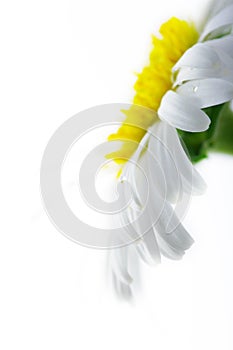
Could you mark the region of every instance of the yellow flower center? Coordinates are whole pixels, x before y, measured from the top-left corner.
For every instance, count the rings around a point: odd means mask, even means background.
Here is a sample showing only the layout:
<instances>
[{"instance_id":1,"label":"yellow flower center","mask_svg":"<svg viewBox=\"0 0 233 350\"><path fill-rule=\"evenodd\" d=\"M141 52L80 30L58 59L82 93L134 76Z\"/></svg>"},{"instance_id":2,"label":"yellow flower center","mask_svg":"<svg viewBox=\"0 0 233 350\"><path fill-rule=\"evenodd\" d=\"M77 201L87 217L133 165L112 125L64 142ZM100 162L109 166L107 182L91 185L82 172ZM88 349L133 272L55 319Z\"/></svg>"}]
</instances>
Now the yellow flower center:
<instances>
[{"instance_id":1,"label":"yellow flower center","mask_svg":"<svg viewBox=\"0 0 233 350\"><path fill-rule=\"evenodd\" d=\"M138 76L138 78L134 86L136 93L134 97L132 107L122 112L127 116L121 126L116 133L109 136L107 140L111 141L116 140L124 142L120 149L106 156L107 159L112 159L119 164L124 164L132 155L149 127L157 121L157 114L150 110L157 111L160 105L162 99L166 92L172 88L172 68L185 52L188 49L196 43L198 39L198 34L193 24L187 22L173 17L161 26L160 30L161 38L152 35L152 42L153 46L149 59L149 63ZM142 113L143 109L135 109L134 105L138 105L149 108ZM139 126L131 126L135 124Z\"/></svg>"}]
</instances>

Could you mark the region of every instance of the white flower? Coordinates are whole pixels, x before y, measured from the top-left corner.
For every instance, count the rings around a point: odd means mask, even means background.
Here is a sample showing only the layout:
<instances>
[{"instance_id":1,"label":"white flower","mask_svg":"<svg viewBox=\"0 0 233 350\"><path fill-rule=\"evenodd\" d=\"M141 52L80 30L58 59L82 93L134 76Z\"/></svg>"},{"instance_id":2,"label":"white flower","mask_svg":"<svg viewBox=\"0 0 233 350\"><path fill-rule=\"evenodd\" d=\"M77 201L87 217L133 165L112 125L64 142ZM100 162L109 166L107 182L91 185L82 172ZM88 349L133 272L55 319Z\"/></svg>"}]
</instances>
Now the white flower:
<instances>
[{"instance_id":1,"label":"white flower","mask_svg":"<svg viewBox=\"0 0 233 350\"><path fill-rule=\"evenodd\" d=\"M131 271L138 256L148 263L160 263L161 254L171 259L180 259L192 244L193 240L183 226L176 214L191 194L201 194L205 188L205 184L188 158L181 144L176 128L192 132L198 132L207 130L211 121L202 109L224 103L233 99L233 37L232 33L233 15L233 1L216 1L212 7L210 15L197 43L186 51L172 69L173 77L173 87L164 94L157 112L158 119L148 130L130 160L123 168L121 179L130 183L133 191L133 203L121 215L122 224L135 242L128 246L110 251L113 281L117 292L120 296L127 297L131 296L134 277ZM149 193L145 210L145 202L143 195L146 191L143 184L138 165L142 168L148 180ZM143 216L141 220L137 220L140 209ZM151 159L153 154L156 162Z\"/></svg>"},{"instance_id":2,"label":"white flower","mask_svg":"<svg viewBox=\"0 0 233 350\"><path fill-rule=\"evenodd\" d=\"M179 129L193 132L204 131L208 129L210 123L210 119L201 109L227 102L233 98L233 37L231 34L215 40L208 40L213 34L220 35L233 23L233 4L231 4L211 19L206 25L202 34L199 42L188 50L185 53L173 68L173 73L177 75L174 84L175 91L168 91L163 98L158 113L160 119L166 121L171 125Z\"/></svg>"}]
</instances>

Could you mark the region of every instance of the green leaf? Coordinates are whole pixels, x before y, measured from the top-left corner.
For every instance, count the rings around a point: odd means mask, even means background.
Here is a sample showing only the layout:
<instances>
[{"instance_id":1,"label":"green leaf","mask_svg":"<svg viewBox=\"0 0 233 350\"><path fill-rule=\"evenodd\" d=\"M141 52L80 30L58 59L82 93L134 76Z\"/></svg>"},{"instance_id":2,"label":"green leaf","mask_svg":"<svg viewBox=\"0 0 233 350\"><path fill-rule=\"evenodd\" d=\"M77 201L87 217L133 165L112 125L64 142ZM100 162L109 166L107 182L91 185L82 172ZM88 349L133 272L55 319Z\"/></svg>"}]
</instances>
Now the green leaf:
<instances>
[{"instance_id":1,"label":"green leaf","mask_svg":"<svg viewBox=\"0 0 233 350\"><path fill-rule=\"evenodd\" d=\"M209 147L215 151L224 153L231 154L233 155L233 112L231 108L229 103L222 108L222 109L218 117L216 126Z\"/></svg>"},{"instance_id":2,"label":"green leaf","mask_svg":"<svg viewBox=\"0 0 233 350\"><path fill-rule=\"evenodd\" d=\"M230 103L229 103L212 107L203 110L211 119L211 123L209 128L207 131L199 133L194 133L178 130L181 140L188 152L192 162L195 163L207 157L209 152L213 150L214 151L226 153L233 154L233 112L230 107Z\"/></svg>"}]
</instances>

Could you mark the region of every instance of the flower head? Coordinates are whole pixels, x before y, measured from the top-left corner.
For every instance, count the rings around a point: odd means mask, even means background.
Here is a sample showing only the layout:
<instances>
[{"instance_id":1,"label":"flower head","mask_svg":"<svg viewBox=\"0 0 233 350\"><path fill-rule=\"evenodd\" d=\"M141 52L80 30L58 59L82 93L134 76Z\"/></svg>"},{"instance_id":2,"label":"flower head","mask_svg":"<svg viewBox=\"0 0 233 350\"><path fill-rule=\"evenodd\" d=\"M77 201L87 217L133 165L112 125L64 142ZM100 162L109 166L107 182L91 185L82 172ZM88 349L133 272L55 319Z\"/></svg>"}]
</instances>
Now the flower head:
<instances>
[{"instance_id":1,"label":"flower head","mask_svg":"<svg viewBox=\"0 0 233 350\"><path fill-rule=\"evenodd\" d=\"M186 51L198 41L198 33L193 24L187 22L173 17L161 26L160 30L161 38L152 35L152 41L153 47L149 59L149 63L140 73L134 87L136 92L133 101L134 105L140 105L148 108L154 111L158 111L162 99L166 92L172 89L173 79L172 69ZM126 141L130 140L140 142L145 134L146 130L159 119L156 113L147 113L142 114L142 110L137 114L133 106L131 109L123 111L126 116L126 119L116 133L109 136L109 141L116 140L125 141L120 150L111 154L107 155L107 158L116 158L117 163L125 163L127 159L131 157L137 146ZM138 127L131 124L138 124Z\"/></svg>"},{"instance_id":2,"label":"flower head","mask_svg":"<svg viewBox=\"0 0 233 350\"><path fill-rule=\"evenodd\" d=\"M135 86L136 92L131 109L123 111L126 117L123 123L116 133L109 136L109 141L116 140L122 141L122 148L106 156L121 164L122 174L121 178L130 183L133 191L135 206L129 205L125 213L121 214L120 219L126 228L129 235L137 233L139 237L135 244L130 247L125 247L111 252L113 281L119 295L130 296L133 280L129 272L131 252L132 248L143 260L150 263L160 261L161 254L172 259L179 259L194 242L181 223L174 208L174 204L178 207L186 195L199 194L203 192L205 184L187 156L176 129L193 133L206 131L209 127L211 121L205 109L223 104L233 99L233 38L232 34L233 14L233 0L228 0L224 2L214 2L202 33L198 33L193 24L173 18L161 26L160 30L161 38L153 37L153 45L148 64L138 76ZM150 191L148 199L149 203L145 211L142 195L145 192L135 164L142 166L147 177ZM153 165L150 154L153 154L163 174L167 191L163 192L164 185L157 166ZM139 224L136 218L136 211L143 211L143 219ZM145 231L143 221L151 224L150 228ZM137 109L134 105L140 105L146 108Z\"/></svg>"}]
</instances>

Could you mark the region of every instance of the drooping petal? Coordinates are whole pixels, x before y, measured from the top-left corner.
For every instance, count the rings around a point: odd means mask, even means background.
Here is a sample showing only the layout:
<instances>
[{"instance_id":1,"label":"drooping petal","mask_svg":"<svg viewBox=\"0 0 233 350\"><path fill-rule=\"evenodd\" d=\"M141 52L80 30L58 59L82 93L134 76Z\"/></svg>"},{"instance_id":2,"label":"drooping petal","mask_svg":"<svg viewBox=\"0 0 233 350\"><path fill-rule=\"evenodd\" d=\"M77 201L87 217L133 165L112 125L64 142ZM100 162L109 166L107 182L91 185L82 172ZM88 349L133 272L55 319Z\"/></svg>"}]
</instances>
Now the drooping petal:
<instances>
[{"instance_id":1,"label":"drooping petal","mask_svg":"<svg viewBox=\"0 0 233 350\"><path fill-rule=\"evenodd\" d=\"M206 190L206 185L202 178L197 171L191 162L184 150L182 146L177 132L175 128L164 122L156 124L153 128L153 134L156 134L157 138L161 141L163 145L167 145L164 148L166 151L161 159L161 167L163 167L166 177L170 175L169 170L170 169L163 166L167 164L169 159L172 159L173 164L175 165L176 171L179 175L180 179L180 188L174 180L173 185L179 192L183 191L187 193L198 194L202 194ZM154 151L153 143L155 142L155 138L149 141L149 150ZM179 197L177 194L175 198ZM169 156L166 154L169 153ZM174 176L172 173L172 177Z\"/></svg>"},{"instance_id":2,"label":"drooping petal","mask_svg":"<svg viewBox=\"0 0 233 350\"><path fill-rule=\"evenodd\" d=\"M153 160L149 155L152 151L156 159L161 158L157 163L164 162L163 156L166 157L166 153L163 153L163 149L168 150L171 156L168 159L175 164L176 171L181 179L181 185L177 190L176 183L172 183L172 178L170 178L169 168L165 167L161 163L159 167L163 167L166 186L170 182L167 188L167 193L171 190L180 192L180 196L176 196L178 202L182 196L183 186L182 188L183 176L182 171L187 170L187 164L189 161L182 148L176 130L164 122L158 122L153 128L153 134L151 134L148 146L148 150L143 154L142 158L148 160L144 164L144 169L147 174L150 194L148 199L149 203L145 209L144 220L151 225L149 230L142 235L138 247L140 252L143 256L143 259L157 262L156 257L158 257L158 250L170 256L174 259L178 259L182 257L185 250L189 248L194 242L182 225L174 212L174 208L169 203L170 196L161 192L158 183L156 179L158 172L153 173L154 167L150 167ZM135 220L131 226L136 230L143 234L144 225L140 225L140 221ZM194 186L201 187L202 182L199 174L194 172ZM193 178L192 169L186 176L189 176L190 186L192 186ZM141 187L142 181L136 181L137 186ZM155 143L161 144L162 139L162 147L155 147ZM181 162L185 163L180 172ZM176 155L177 150L179 154L183 151L182 156ZM130 218L132 223L133 210ZM175 149L175 143L179 144ZM152 143L152 149L149 148ZM191 169L193 167L190 162Z\"/></svg>"},{"instance_id":3,"label":"drooping petal","mask_svg":"<svg viewBox=\"0 0 233 350\"><path fill-rule=\"evenodd\" d=\"M131 284L132 282L132 278L129 273L128 270L128 252L127 247L120 247L122 248L117 248L111 251L111 262L113 269L117 275L119 280L123 283L127 284Z\"/></svg>"},{"instance_id":4,"label":"drooping petal","mask_svg":"<svg viewBox=\"0 0 233 350\"><path fill-rule=\"evenodd\" d=\"M131 285L127 284L123 282L118 278L118 274L112 271L112 280L114 288L114 289L118 297L125 300L130 300L132 297L132 292Z\"/></svg>"},{"instance_id":5,"label":"drooping petal","mask_svg":"<svg viewBox=\"0 0 233 350\"><path fill-rule=\"evenodd\" d=\"M142 168L147 172L145 168L141 163L143 158L140 152L136 153L136 151L132 158L134 161L129 162L128 165L127 171L124 170L122 175L126 181L130 182L132 190L132 201L126 210L122 211L120 216L122 221L122 227L124 227L127 233L135 243L138 251L143 260L151 264L158 264L160 261L160 254L156 239L154 233L153 228L153 224L151 216L149 215L149 211L143 208L143 198L142 194L147 193L147 188L144 188L145 184L139 176ZM145 151L144 146L146 142L146 138L144 138L138 148ZM158 216L160 212L160 203L157 203L155 210L158 211ZM141 211L142 215L138 218L139 210ZM146 136L150 136L149 132ZM135 160L137 160L137 164L136 165Z\"/></svg>"},{"instance_id":6,"label":"drooping petal","mask_svg":"<svg viewBox=\"0 0 233 350\"><path fill-rule=\"evenodd\" d=\"M130 181L132 186L132 191L136 193L132 195L132 201L124 211L120 213L123 227L127 235L132 238L132 245L116 249L111 252L112 260L111 264L113 281L117 294L125 299L131 298L134 281L131 276L129 256L130 249L134 249L135 254L145 262L151 265L160 263L162 254L169 259L178 260L182 258L186 250L190 248L193 243L193 240L181 223L174 210L174 207L170 204L171 196L169 195L164 197L164 193L160 188L163 184L162 178L157 179L158 171L161 166L168 191L177 192L181 195L176 196L177 202L181 200L188 183L191 189L189 193L192 194L192 183L197 190L201 190L202 184L200 176L193 168L182 147L176 130L165 122L159 122L152 127L146 138L142 140L142 144L135 153L122 174L126 181ZM171 170L177 172L180 183L177 190L177 182L172 182ZM143 200L141 194L146 192L146 186L149 186L149 196L145 206L143 206ZM141 167L148 178L148 184L143 183L140 177ZM140 204L135 211L134 202ZM151 166L155 160L158 167ZM174 168L170 167L169 162L174 163ZM140 208L141 214L137 216ZM143 147L148 144L147 148ZM134 165L136 160L137 166Z\"/></svg>"},{"instance_id":7,"label":"drooping petal","mask_svg":"<svg viewBox=\"0 0 233 350\"><path fill-rule=\"evenodd\" d=\"M171 259L176 260L181 259L184 254L186 250L190 248L194 241L188 233L180 222L180 221L175 214L174 210L170 204L166 202L163 210L158 220L154 225L156 232L156 238L158 242L159 248L162 254L167 257ZM151 204L153 203L154 198ZM153 206L151 205L151 209Z\"/></svg>"},{"instance_id":8,"label":"drooping petal","mask_svg":"<svg viewBox=\"0 0 233 350\"><path fill-rule=\"evenodd\" d=\"M148 146L148 150L150 154L154 154L156 161L152 162L147 153L148 163L148 175L151 179L152 187L156 186L161 196L164 194L166 199L173 203L177 201L180 195L180 191L182 190L182 185L179 170L174 160L174 158L168 146L165 134L166 132L164 128L166 122L157 122L151 129L151 135ZM159 177L162 170L163 181L165 184L166 193L164 190L164 184L159 185L158 180L158 175ZM160 169L157 169L159 165Z\"/></svg>"},{"instance_id":9,"label":"drooping petal","mask_svg":"<svg viewBox=\"0 0 233 350\"><path fill-rule=\"evenodd\" d=\"M218 105L229 101L233 99L233 84L227 81L220 79L210 78L212 79L208 79L196 80L190 81L183 84L177 88L177 92L181 95L186 98L193 97L198 99L198 105L202 108L206 108L212 106Z\"/></svg>"},{"instance_id":10,"label":"drooping petal","mask_svg":"<svg viewBox=\"0 0 233 350\"><path fill-rule=\"evenodd\" d=\"M150 231L145 232L137 245L137 249L142 259L148 263L156 263L160 262L160 253L167 257L174 260L181 259L184 254L185 250L189 249L193 242L193 240L184 228L175 214L171 205L166 201L160 214L154 213L159 207L158 203L163 203L163 198L161 198L158 192L152 189L152 195L150 196L149 203L147 210L147 219L151 226ZM143 228L139 226L139 222L135 222L132 226L135 228L138 224L137 230L141 230L141 235L143 232Z\"/></svg>"},{"instance_id":11,"label":"drooping petal","mask_svg":"<svg viewBox=\"0 0 233 350\"><path fill-rule=\"evenodd\" d=\"M155 235L153 225L150 230L144 234L141 240L137 243L136 247L138 252L141 257L147 264L152 265L156 265L160 263L161 261L161 257L159 248L157 240Z\"/></svg>"},{"instance_id":12,"label":"drooping petal","mask_svg":"<svg viewBox=\"0 0 233 350\"><path fill-rule=\"evenodd\" d=\"M131 186L133 187L133 197L134 195L135 204L140 207L142 204L141 200L141 196L137 189L136 182L135 172L141 156L145 150L148 140L150 135L147 132L145 135L138 146L137 149L131 158L126 165L122 174L122 178L126 179Z\"/></svg>"},{"instance_id":13,"label":"drooping petal","mask_svg":"<svg viewBox=\"0 0 233 350\"><path fill-rule=\"evenodd\" d=\"M161 260L160 253L156 238L154 234L153 225L150 218L149 211L145 211L143 219L145 222L145 224L137 220L137 216L135 211L128 207L127 214L128 215L124 215L124 224L128 223L128 225L130 221L131 224L127 226L127 231L131 237L138 237L138 239L134 241L133 245L134 244L140 256L146 263L151 264L158 264ZM149 226L148 232L144 232L145 226Z\"/></svg>"},{"instance_id":14,"label":"drooping petal","mask_svg":"<svg viewBox=\"0 0 233 350\"><path fill-rule=\"evenodd\" d=\"M182 96L177 93L172 91L168 91L163 98L158 112L160 119L165 121L176 128L187 131L194 132L199 132L204 131L208 129L210 124L210 120L208 116L204 112L200 110L201 106L198 98L194 98L190 97Z\"/></svg>"},{"instance_id":15,"label":"drooping petal","mask_svg":"<svg viewBox=\"0 0 233 350\"><path fill-rule=\"evenodd\" d=\"M165 237L165 238L174 248L178 248L184 251L190 248L190 247L193 243L194 242L192 238L181 223L179 219L174 211L174 208L167 202L166 202L158 221L155 223L155 227L159 234Z\"/></svg>"}]
</instances>

